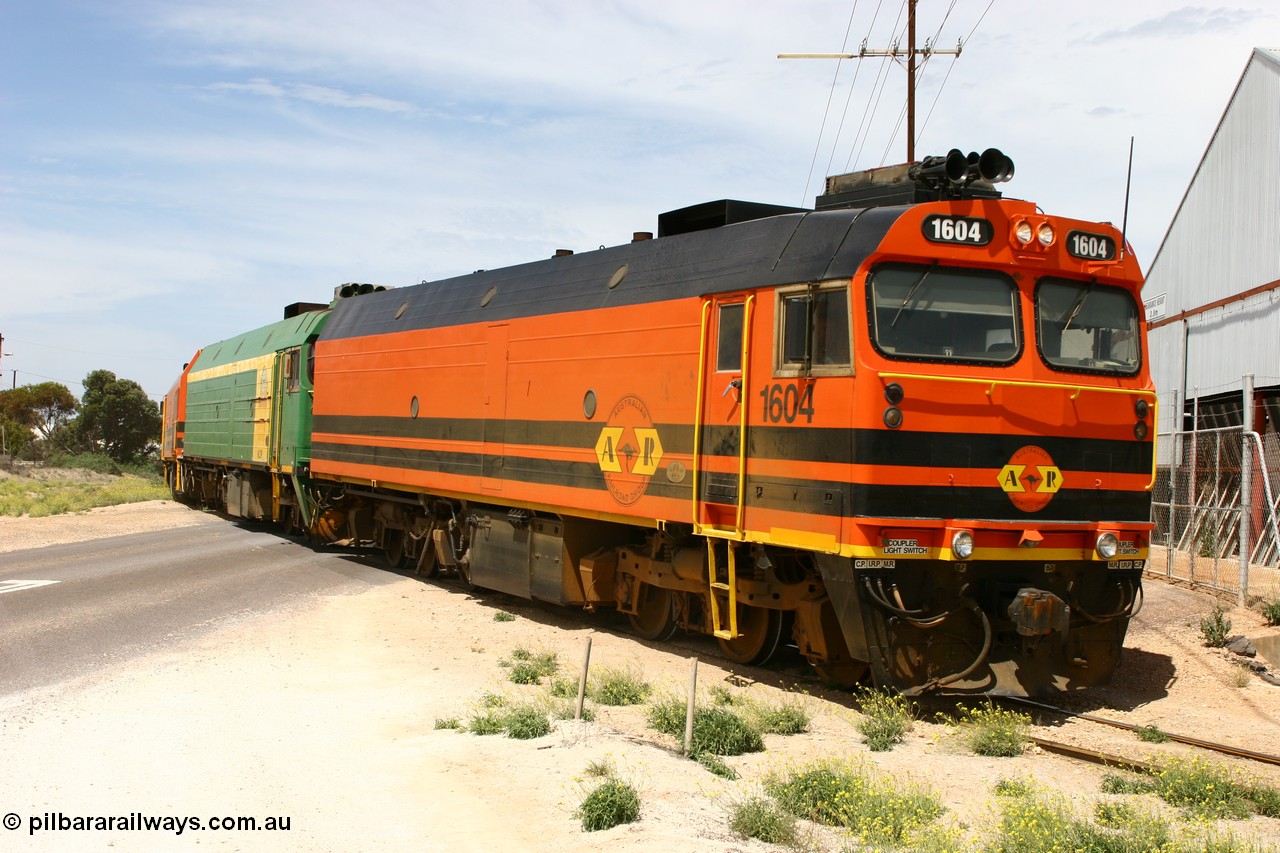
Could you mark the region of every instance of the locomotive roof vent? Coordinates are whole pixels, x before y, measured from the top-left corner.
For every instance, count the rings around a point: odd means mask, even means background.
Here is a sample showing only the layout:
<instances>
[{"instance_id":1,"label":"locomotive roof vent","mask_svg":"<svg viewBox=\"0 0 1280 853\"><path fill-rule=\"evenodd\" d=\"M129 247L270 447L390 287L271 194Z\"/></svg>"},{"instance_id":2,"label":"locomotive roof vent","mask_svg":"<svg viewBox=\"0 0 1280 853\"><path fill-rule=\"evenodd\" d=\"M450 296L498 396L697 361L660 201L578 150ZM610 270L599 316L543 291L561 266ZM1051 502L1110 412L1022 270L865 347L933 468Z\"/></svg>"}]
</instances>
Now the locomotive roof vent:
<instances>
[{"instance_id":1,"label":"locomotive roof vent","mask_svg":"<svg viewBox=\"0 0 1280 853\"><path fill-rule=\"evenodd\" d=\"M378 285L367 283L346 283L335 287L334 300L343 299L375 292L381 292L392 288L390 286Z\"/></svg>"},{"instance_id":2,"label":"locomotive roof vent","mask_svg":"<svg viewBox=\"0 0 1280 853\"><path fill-rule=\"evenodd\" d=\"M296 302L285 307L283 319L287 320L305 313L327 310L330 306L324 303Z\"/></svg>"},{"instance_id":3,"label":"locomotive roof vent","mask_svg":"<svg viewBox=\"0 0 1280 853\"><path fill-rule=\"evenodd\" d=\"M948 199L999 198L1003 196L993 185L1013 178L1014 162L996 148L990 148L981 153L973 152L966 155L958 149L951 149L947 155L926 157L922 161L827 177L824 195L816 197L815 206L818 210L907 204Z\"/></svg>"},{"instance_id":4,"label":"locomotive roof vent","mask_svg":"<svg viewBox=\"0 0 1280 853\"><path fill-rule=\"evenodd\" d=\"M724 199L703 203L660 214L658 218L658 238L708 229L790 213L807 212L805 208L735 200Z\"/></svg>"}]
</instances>

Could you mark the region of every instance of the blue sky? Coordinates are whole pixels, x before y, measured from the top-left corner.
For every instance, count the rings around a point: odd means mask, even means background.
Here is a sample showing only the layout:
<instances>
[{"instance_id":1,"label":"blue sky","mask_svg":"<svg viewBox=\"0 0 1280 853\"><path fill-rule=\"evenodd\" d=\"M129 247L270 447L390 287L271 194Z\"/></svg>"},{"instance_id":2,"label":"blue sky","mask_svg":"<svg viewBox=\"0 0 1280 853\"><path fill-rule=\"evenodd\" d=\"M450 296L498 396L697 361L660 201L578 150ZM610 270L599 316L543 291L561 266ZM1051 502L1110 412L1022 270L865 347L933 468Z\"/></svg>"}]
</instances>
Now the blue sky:
<instances>
[{"instance_id":1,"label":"blue sky","mask_svg":"<svg viewBox=\"0 0 1280 853\"><path fill-rule=\"evenodd\" d=\"M658 213L717 197L810 206L825 175L904 161L904 71L888 61L778 60L780 52L836 52L889 46L906 26L900 3L843 0L470 2L314 0L0 0L0 316L2 388L54 378L78 394L89 371L106 368L160 397L197 347L278 319L289 302L327 300L342 281L402 285L627 241L634 230L655 230ZM962 57L934 56L923 70L918 97L917 155L999 146L1018 163L1006 195L1034 200L1048 213L1121 222L1130 136L1136 137L1128 235L1144 268L1149 264L1254 47L1280 45L1280 14L1271 3L1184 7L1159 0L1016 4L1003 0L921 0L917 31L946 49L964 39Z\"/></svg>"}]
</instances>

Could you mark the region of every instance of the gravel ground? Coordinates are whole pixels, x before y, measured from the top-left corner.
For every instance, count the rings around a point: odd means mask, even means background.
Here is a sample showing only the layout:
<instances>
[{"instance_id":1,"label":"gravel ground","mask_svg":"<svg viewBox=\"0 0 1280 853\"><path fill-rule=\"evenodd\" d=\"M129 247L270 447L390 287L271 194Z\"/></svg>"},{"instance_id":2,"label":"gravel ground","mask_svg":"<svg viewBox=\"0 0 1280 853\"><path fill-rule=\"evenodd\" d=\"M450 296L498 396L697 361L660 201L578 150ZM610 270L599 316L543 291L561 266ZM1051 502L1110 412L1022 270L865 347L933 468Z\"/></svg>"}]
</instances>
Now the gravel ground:
<instances>
[{"instance_id":1,"label":"gravel ground","mask_svg":"<svg viewBox=\"0 0 1280 853\"><path fill-rule=\"evenodd\" d=\"M761 777L790 763L844 755L899 778L927 784L939 793L954 824L977 834L994 820L992 787L998 779L1030 779L1088 810L1099 799L1103 769L1032 749L1011 759L980 758L963 752L947 726L923 718L891 753L870 753L853 727L857 707L848 693L828 692L799 674L719 666L710 645L696 638L661 647L636 641L612 620L464 590L449 580L426 582L407 577L354 596L335 596L237 624L170 650L53 687L0 700L0 812L291 815L289 842L244 832L0 834L3 850L491 850L708 851L777 849L732 837L726 829L728 805L758 791ZM471 717L485 695L546 696L545 689L511 685L501 664L517 648L556 652L564 673L576 673L587 637L592 641L592 666L634 668L661 693L684 696L692 654L702 657L697 676L704 691L716 685L765 702L800 701L813 718L810 732L796 737L766 737L767 752L725 760L743 776L730 783L673 754L673 743L647 727L642 708L601 708L594 724L565 724L544 739L520 741L434 729L436 719ZM1113 685L1069 698L1074 710L1280 754L1280 689L1241 672L1227 652L1203 648L1198 621L1214 607L1209 595L1148 579L1146 605L1131 626L1125 659ZM171 502L160 501L44 519L0 519L0 552L224 520ZM585 792L587 765L609 760L641 790L641 822L598 833L583 834L572 814ZM1035 727L1044 736L1134 758L1186 750L1175 744L1151 745L1119 730L1074 720ZM1223 826L1280 843L1280 820L1255 818ZM1257 614L1228 609L1237 633L1265 634ZM1280 787L1280 768L1249 764L1248 774ZM839 850L838 840L819 830L810 840L817 849ZM514 621L494 621L499 609L515 615Z\"/></svg>"}]
</instances>

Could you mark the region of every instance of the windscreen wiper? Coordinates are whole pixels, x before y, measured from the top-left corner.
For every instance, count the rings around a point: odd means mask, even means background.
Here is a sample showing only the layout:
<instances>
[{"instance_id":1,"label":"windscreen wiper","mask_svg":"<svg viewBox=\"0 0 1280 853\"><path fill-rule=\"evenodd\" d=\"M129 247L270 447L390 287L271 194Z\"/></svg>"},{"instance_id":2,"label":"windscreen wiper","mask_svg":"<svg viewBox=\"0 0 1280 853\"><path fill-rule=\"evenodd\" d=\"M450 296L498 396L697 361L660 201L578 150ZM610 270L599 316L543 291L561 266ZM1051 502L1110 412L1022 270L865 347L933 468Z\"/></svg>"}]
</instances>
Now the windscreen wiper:
<instances>
[{"instance_id":1,"label":"windscreen wiper","mask_svg":"<svg viewBox=\"0 0 1280 853\"><path fill-rule=\"evenodd\" d=\"M1089 282L1086 288L1082 290L1076 299L1068 315L1063 328L1064 333L1068 330L1080 311L1087 297L1091 294L1096 281L1094 280Z\"/></svg>"},{"instance_id":2,"label":"windscreen wiper","mask_svg":"<svg viewBox=\"0 0 1280 853\"><path fill-rule=\"evenodd\" d=\"M926 269L911 287L902 302L891 323L891 327L895 327L900 315L911 302L916 292L936 266L936 263Z\"/></svg>"}]
</instances>

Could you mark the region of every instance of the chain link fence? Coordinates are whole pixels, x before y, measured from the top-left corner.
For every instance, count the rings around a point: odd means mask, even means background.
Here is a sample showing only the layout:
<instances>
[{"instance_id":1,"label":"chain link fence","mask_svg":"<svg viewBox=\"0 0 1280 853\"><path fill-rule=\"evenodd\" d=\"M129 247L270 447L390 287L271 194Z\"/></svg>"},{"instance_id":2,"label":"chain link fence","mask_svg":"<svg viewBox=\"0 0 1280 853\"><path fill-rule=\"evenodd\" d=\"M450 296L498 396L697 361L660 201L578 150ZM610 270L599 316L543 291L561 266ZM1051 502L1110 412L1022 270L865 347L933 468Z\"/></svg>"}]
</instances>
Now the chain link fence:
<instances>
[{"instance_id":1,"label":"chain link fence","mask_svg":"<svg viewBox=\"0 0 1280 853\"><path fill-rule=\"evenodd\" d=\"M1233 594L1241 604L1251 596L1280 597L1280 525L1276 524L1280 509L1272 484L1280 481L1280 441L1273 431L1262 437L1239 426L1186 432L1161 433L1158 437L1159 460L1152 512L1155 527L1148 570Z\"/></svg>"}]
</instances>

